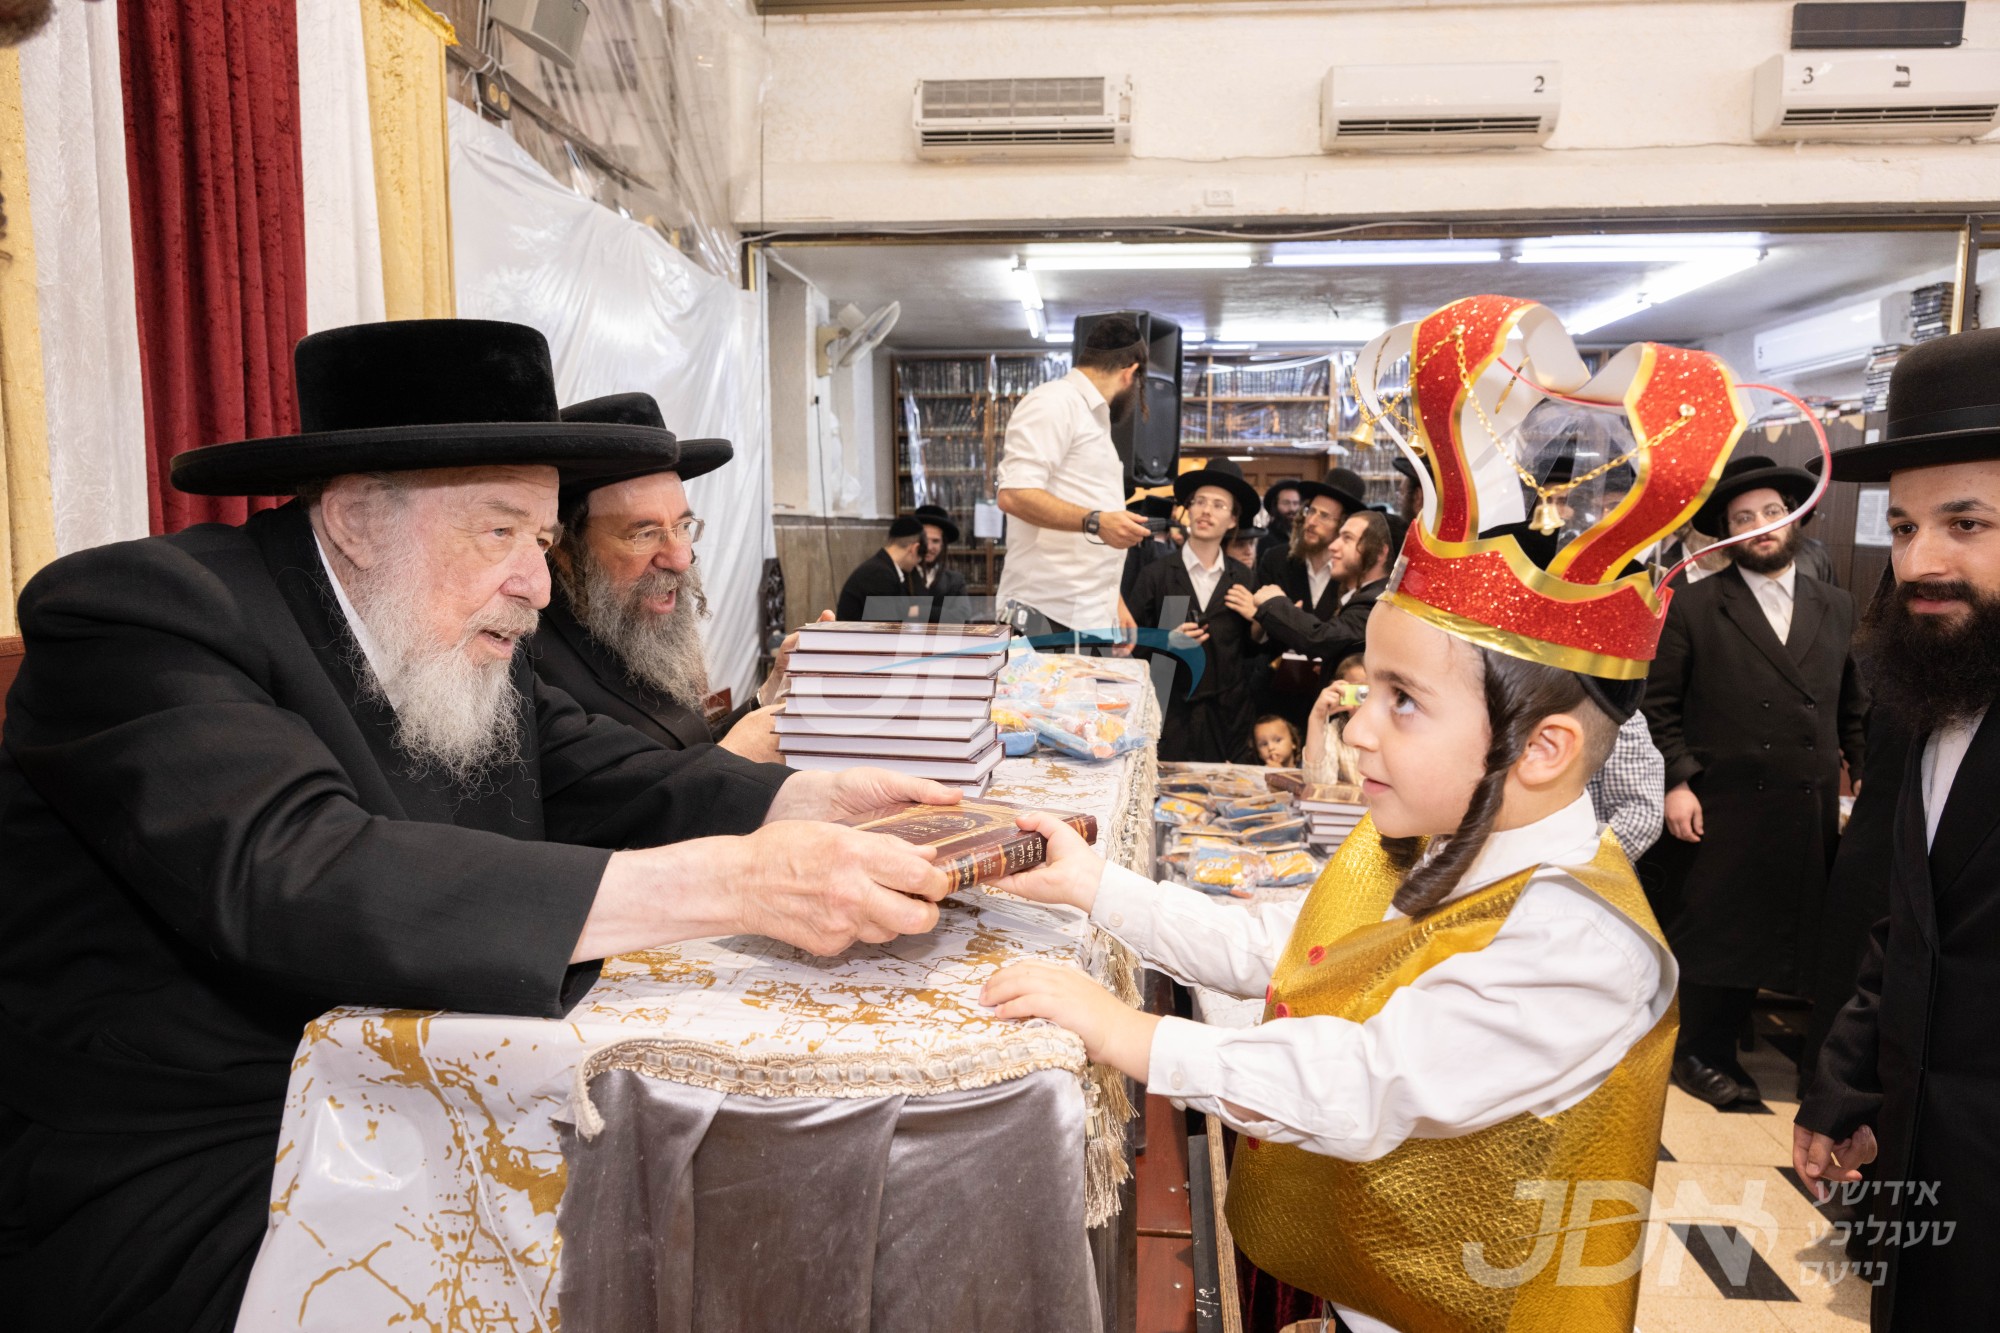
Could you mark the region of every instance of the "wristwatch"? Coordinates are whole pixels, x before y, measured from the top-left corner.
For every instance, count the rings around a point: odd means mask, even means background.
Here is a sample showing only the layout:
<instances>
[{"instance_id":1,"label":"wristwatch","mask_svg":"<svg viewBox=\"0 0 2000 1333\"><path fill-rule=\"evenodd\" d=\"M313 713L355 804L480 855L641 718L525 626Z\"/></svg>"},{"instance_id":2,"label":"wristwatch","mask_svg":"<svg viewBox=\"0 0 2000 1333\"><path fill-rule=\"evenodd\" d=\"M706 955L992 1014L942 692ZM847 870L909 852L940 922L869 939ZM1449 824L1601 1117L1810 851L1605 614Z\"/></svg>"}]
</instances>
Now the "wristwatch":
<instances>
[{"instance_id":1,"label":"wristwatch","mask_svg":"<svg viewBox=\"0 0 2000 1333\"><path fill-rule=\"evenodd\" d=\"M1101 510L1088 511L1083 520L1082 530L1085 535L1094 536L1099 535Z\"/></svg>"}]
</instances>

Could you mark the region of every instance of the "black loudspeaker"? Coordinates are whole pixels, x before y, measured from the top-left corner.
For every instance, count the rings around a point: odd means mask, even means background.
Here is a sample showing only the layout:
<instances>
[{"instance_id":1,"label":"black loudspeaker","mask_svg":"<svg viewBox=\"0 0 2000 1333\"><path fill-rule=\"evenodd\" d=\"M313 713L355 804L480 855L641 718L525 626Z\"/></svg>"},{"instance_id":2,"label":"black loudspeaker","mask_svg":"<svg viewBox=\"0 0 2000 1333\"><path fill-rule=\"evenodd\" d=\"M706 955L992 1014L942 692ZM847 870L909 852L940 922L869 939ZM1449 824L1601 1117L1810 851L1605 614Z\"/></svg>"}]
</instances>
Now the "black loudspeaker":
<instances>
[{"instance_id":1,"label":"black loudspeaker","mask_svg":"<svg viewBox=\"0 0 2000 1333\"><path fill-rule=\"evenodd\" d=\"M1072 349L1081 348L1091 329L1100 321L1118 314L1135 321L1149 352L1141 376L1140 399L1124 419L1112 422L1112 436L1124 466L1126 491L1169 483L1177 473L1182 395L1182 351L1180 326L1170 319L1139 310L1080 315L1074 320Z\"/></svg>"}]
</instances>

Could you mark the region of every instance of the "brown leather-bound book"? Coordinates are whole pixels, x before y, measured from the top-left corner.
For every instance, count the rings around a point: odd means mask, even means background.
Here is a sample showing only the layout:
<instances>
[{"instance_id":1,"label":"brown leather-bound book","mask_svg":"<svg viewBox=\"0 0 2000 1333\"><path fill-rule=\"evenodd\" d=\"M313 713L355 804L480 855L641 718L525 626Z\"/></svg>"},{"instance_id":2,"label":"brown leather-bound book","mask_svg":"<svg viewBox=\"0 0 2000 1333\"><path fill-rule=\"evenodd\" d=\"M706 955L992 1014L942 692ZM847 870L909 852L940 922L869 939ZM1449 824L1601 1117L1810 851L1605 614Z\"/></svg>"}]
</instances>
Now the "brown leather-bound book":
<instances>
[{"instance_id":1,"label":"brown leather-bound book","mask_svg":"<svg viewBox=\"0 0 2000 1333\"><path fill-rule=\"evenodd\" d=\"M953 807L912 804L886 816L848 822L857 828L894 835L915 844L937 847L937 866L945 872L951 892L1033 868L1046 858L1046 838L1016 826L1017 817L1031 811L1028 807L986 800L965 800ZM1099 832L1094 815L1051 811L1093 845Z\"/></svg>"}]
</instances>

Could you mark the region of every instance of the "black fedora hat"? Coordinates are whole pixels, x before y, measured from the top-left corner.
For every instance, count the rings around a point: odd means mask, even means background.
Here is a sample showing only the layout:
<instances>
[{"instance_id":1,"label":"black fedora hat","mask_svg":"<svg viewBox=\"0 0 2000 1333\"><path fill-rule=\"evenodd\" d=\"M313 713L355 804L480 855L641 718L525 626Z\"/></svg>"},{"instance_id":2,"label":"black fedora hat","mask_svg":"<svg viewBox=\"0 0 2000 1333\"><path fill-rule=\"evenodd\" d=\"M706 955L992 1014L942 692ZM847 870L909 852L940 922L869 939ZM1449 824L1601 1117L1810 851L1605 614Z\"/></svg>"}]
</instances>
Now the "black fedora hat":
<instances>
[{"instance_id":1,"label":"black fedora hat","mask_svg":"<svg viewBox=\"0 0 2000 1333\"><path fill-rule=\"evenodd\" d=\"M1259 493L1244 479L1239 465L1229 458L1213 459L1200 469L1181 473L1174 479L1174 497L1181 506L1188 505L1196 491L1205 486L1219 487L1231 495L1235 503L1236 517L1235 526L1241 527L1249 524L1259 508Z\"/></svg>"},{"instance_id":2,"label":"black fedora hat","mask_svg":"<svg viewBox=\"0 0 2000 1333\"><path fill-rule=\"evenodd\" d=\"M1750 490L1768 488L1778 490L1788 508L1795 510L1810 496L1817 484L1816 476L1802 468L1778 466L1771 458L1759 455L1747 455L1734 458L1727 464L1710 495L1690 521L1695 529L1707 536L1720 538L1728 535L1727 508L1732 500ZM1801 526L1813 516L1810 512L1801 520Z\"/></svg>"},{"instance_id":3,"label":"black fedora hat","mask_svg":"<svg viewBox=\"0 0 2000 1333\"><path fill-rule=\"evenodd\" d=\"M566 522L586 494L602 487L664 472L673 472L685 482L719 468L734 456L731 442L719 438L679 439L677 457L647 460L628 467L575 478L565 474L559 497L559 512ZM664 421L653 396L642 392L629 392L596 397L561 409L560 418L564 423L627 425L665 431Z\"/></svg>"},{"instance_id":4,"label":"black fedora hat","mask_svg":"<svg viewBox=\"0 0 2000 1333\"><path fill-rule=\"evenodd\" d=\"M1832 456L1833 479L1845 482L1885 482L1895 471L2000 458L2000 328L1969 331L1927 341L1901 354L1891 372L1885 425L1879 442L1840 450ZM1807 464L1817 474L1820 459Z\"/></svg>"},{"instance_id":5,"label":"black fedora hat","mask_svg":"<svg viewBox=\"0 0 2000 1333\"><path fill-rule=\"evenodd\" d=\"M926 504L917 507L910 515L924 524L938 527L941 531L945 542L949 544L958 542L960 535L960 529L949 513L943 507L933 504Z\"/></svg>"},{"instance_id":6,"label":"black fedora hat","mask_svg":"<svg viewBox=\"0 0 2000 1333\"><path fill-rule=\"evenodd\" d=\"M1279 517L1276 503L1279 493L1285 490L1300 491L1304 483L1298 478L1285 478L1277 481L1267 488L1263 497L1263 509L1274 518Z\"/></svg>"},{"instance_id":7,"label":"black fedora hat","mask_svg":"<svg viewBox=\"0 0 2000 1333\"><path fill-rule=\"evenodd\" d=\"M443 319L391 321L325 330L302 339L294 350L296 392L302 426L298 434L211 445L181 453L172 461L171 482L185 493L227 495L288 494L317 481L349 473L522 464L554 465L565 482L676 461L678 444L672 433L649 424L564 422L559 415L549 348L541 332L524 325L495 321Z\"/></svg>"},{"instance_id":8,"label":"black fedora hat","mask_svg":"<svg viewBox=\"0 0 2000 1333\"><path fill-rule=\"evenodd\" d=\"M1324 480L1304 482L1300 487L1302 504L1309 505L1314 498L1323 496L1333 500L1343 509L1343 518L1368 507L1365 499L1366 483L1358 474L1344 467L1337 467L1328 472Z\"/></svg>"}]
</instances>

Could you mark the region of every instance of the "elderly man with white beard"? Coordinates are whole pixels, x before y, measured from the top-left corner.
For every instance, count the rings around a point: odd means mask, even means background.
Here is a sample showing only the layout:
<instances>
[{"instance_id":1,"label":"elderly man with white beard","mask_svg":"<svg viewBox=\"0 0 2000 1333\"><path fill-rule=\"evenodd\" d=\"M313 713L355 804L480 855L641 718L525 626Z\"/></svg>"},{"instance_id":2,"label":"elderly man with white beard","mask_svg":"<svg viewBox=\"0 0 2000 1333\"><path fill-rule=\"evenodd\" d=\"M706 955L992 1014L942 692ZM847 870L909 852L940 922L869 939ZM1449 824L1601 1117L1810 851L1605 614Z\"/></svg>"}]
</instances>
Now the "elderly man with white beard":
<instances>
[{"instance_id":1,"label":"elderly man with white beard","mask_svg":"<svg viewBox=\"0 0 2000 1333\"><path fill-rule=\"evenodd\" d=\"M581 996L604 956L695 938L760 933L821 955L933 927L944 876L914 847L832 823L906 800L950 803L948 789L874 770L812 775L749 762L715 746L672 751L537 680L519 647L548 600L559 483L674 462L674 437L643 426L560 422L546 341L520 325L443 319L334 329L303 340L294 361L304 434L200 448L174 459L173 484L192 493L298 496L238 527L212 526L67 555L36 576L19 600L27 649L0 744L0 1282L10 1329L230 1329L263 1231L290 1061L304 1025L333 1005L360 1005L559 1017Z\"/></svg>"},{"instance_id":2,"label":"elderly man with white beard","mask_svg":"<svg viewBox=\"0 0 2000 1333\"><path fill-rule=\"evenodd\" d=\"M630 473L577 481L562 487L558 511L562 531L549 557L554 584L544 625L529 646L535 669L542 681L571 695L586 711L614 718L675 750L712 743L760 762L779 762L771 707L742 708L712 730L704 709L710 690L699 625L709 612L695 557L703 522L690 507L683 484L728 463L733 451L728 440L678 440L678 462L635 467ZM622 393L564 408L562 420L666 428L656 403L645 393ZM775 699L782 677L783 653L764 691Z\"/></svg>"}]
</instances>

